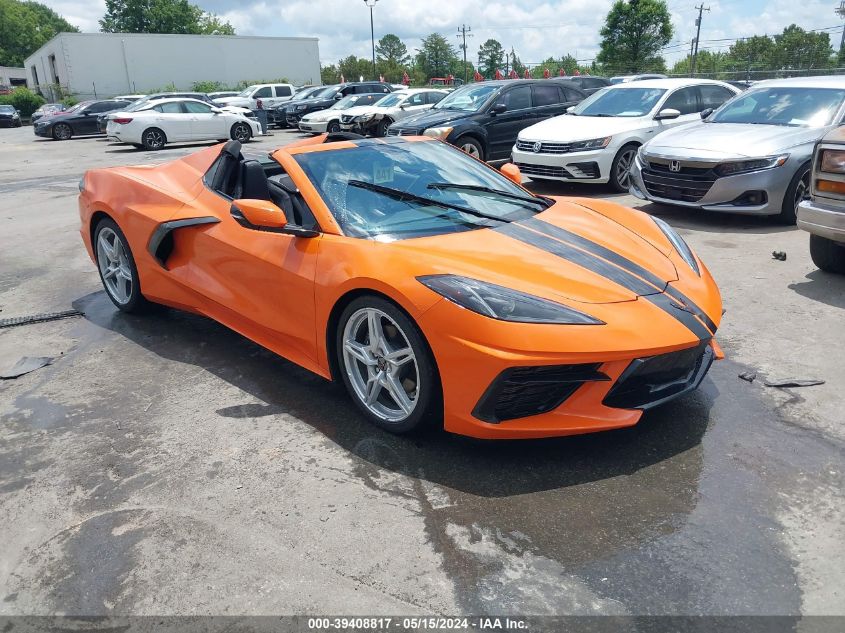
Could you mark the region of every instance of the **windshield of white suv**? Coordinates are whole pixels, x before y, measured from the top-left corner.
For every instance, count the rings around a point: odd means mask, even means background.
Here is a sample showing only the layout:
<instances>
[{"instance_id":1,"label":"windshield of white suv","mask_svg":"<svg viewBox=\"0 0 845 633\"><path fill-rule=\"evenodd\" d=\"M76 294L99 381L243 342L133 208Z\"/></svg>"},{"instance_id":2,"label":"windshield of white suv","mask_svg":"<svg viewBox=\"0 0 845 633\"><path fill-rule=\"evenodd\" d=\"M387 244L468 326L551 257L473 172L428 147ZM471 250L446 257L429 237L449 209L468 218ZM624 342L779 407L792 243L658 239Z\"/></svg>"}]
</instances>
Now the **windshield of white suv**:
<instances>
[{"instance_id":1,"label":"windshield of white suv","mask_svg":"<svg viewBox=\"0 0 845 633\"><path fill-rule=\"evenodd\" d=\"M457 89L433 106L434 109L443 110L457 110L471 112L476 112L487 102L491 95L501 87L501 84L476 84Z\"/></svg>"},{"instance_id":2,"label":"windshield of white suv","mask_svg":"<svg viewBox=\"0 0 845 633\"><path fill-rule=\"evenodd\" d=\"M393 93L383 98L378 101L378 107L392 107L400 104L403 100L407 98L407 94L397 93Z\"/></svg>"},{"instance_id":3,"label":"windshield of white suv","mask_svg":"<svg viewBox=\"0 0 845 633\"><path fill-rule=\"evenodd\" d=\"M359 96L357 95L350 95L341 99L333 104L329 109L345 109L354 106Z\"/></svg>"},{"instance_id":4,"label":"windshield of white suv","mask_svg":"<svg viewBox=\"0 0 845 633\"><path fill-rule=\"evenodd\" d=\"M737 97L720 108L708 121L716 123L732 123L811 127L822 127L831 124L833 118L845 99L845 89L794 87L777 87L754 89Z\"/></svg>"},{"instance_id":5,"label":"windshield of white suv","mask_svg":"<svg viewBox=\"0 0 845 633\"><path fill-rule=\"evenodd\" d=\"M638 117L647 115L654 107L667 90L656 88L630 88L624 87L614 88L608 87L595 93L577 105L571 113L580 116L615 117Z\"/></svg>"}]
</instances>

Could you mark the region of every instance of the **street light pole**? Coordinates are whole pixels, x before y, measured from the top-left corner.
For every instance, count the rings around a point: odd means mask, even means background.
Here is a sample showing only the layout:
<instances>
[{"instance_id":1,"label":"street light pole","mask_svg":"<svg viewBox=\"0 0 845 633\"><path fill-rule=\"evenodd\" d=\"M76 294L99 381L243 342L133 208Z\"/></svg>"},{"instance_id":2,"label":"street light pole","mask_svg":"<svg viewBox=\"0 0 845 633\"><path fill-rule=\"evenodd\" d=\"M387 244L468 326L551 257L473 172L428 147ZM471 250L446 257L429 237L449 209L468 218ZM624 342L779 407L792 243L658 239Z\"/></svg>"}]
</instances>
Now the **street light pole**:
<instances>
[{"instance_id":1,"label":"street light pole","mask_svg":"<svg viewBox=\"0 0 845 633\"><path fill-rule=\"evenodd\" d=\"M372 65L373 79L377 81L376 68L375 49L374 30L373 13L373 9L378 0L363 0L366 6L368 6L370 10L371 33L372 51Z\"/></svg>"}]
</instances>

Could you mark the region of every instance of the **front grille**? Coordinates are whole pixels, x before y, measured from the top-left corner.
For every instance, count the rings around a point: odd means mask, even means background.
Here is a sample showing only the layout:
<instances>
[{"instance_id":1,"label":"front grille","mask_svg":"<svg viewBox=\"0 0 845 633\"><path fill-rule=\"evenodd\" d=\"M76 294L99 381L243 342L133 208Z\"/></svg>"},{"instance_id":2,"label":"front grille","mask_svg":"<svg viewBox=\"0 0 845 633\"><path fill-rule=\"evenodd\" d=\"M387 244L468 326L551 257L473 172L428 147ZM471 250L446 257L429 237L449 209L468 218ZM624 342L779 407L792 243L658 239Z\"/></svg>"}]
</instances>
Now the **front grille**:
<instances>
[{"instance_id":1,"label":"front grille","mask_svg":"<svg viewBox=\"0 0 845 633\"><path fill-rule=\"evenodd\" d=\"M536 142L533 141L517 140L516 145L516 149L526 152L549 154L563 154L572 152L571 144L567 143L540 142L539 150L535 150Z\"/></svg>"},{"instance_id":2,"label":"front grille","mask_svg":"<svg viewBox=\"0 0 845 633\"><path fill-rule=\"evenodd\" d=\"M608 376L598 371L600 363L506 368L492 383L474 409L473 415L486 422L497 423L508 420L547 413L557 408L585 382L610 380Z\"/></svg>"},{"instance_id":3,"label":"front grille","mask_svg":"<svg viewBox=\"0 0 845 633\"><path fill-rule=\"evenodd\" d=\"M355 116L351 115L346 114L341 116L341 122L347 124L351 123L353 121L354 117Z\"/></svg>"},{"instance_id":4,"label":"front grille","mask_svg":"<svg viewBox=\"0 0 845 633\"><path fill-rule=\"evenodd\" d=\"M696 168L682 167L680 172L670 172L667 166L660 165L660 169L655 169L656 165L642 168L641 175L648 193L656 197L687 202L698 202L707 194L718 177L711 169L705 169L700 173L691 173Z\"/></svg>"},{"instance_id":5,"label":"front grille","mask_svg":"<svg viewBox=\"0 0 845 633\"><path fill-rule=\"evenodd\" d=\"M521 173L530 176L546 177L571 178L571 174L567 170L562 167L519 163L515 164L519 168Z\"/></svg>"},{"instance_id":6,"label":"front grille","mask_svg":"<svg viewBox=\"0 0 845 633\"><path fill-rule=\"evenodd\" d=\"M606 406L627 409L646 409L668 401L696 388L707 372L714 358L714 354L708 340L695 347L656 356L642 358L634 360L623 373L603 401Z\"/></svg>"},{"instance_id":7,"label":"front grille","mask_svg":"<svg viewBox=\"0 0 845 633\"><path fill-rule=\"evenodd\" d=\"M392 126L388 128L387 133L388 136L415 136L420 134L420 130L409 128L405 128L399 129Z\"/></svg>"}]
</instances>

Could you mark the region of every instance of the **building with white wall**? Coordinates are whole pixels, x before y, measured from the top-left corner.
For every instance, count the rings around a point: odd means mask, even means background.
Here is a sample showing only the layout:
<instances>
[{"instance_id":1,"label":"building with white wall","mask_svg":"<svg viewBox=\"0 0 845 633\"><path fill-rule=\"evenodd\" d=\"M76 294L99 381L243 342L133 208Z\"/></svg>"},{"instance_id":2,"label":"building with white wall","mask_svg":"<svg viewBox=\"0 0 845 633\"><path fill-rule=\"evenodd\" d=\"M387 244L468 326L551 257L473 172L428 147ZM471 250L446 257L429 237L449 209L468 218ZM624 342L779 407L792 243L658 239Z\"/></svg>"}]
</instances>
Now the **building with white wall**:
<instances>
[{"instance_id":1,"label":"building with white wall","mask_svg":"<svg viewBox=\"0 0 845 633\"><path fill-rule=\"evenodd\" d=\"M13 89L20 86L27 86L27 73L25 68L21 68L0 66L0 89L8 88Z\"/></svg>"},{"instance_id":2,"label":"building with white wall","mask_svg":"<svg viewBox=\"0 0 845 633\"><path fill-rule=\"evenodd\" d=\"M284 78L295 84L320 84L318 38L161 34L96 33L59 33L25 60L25 68L30 87L39 91L48 99L57 98L59 90L81 98L105 98L120 94L146 93L172 85L181 90L190 90L196 81L217 81L231 88L243 81L254 82L278 80Z\"/></svg>"}]
</instances>

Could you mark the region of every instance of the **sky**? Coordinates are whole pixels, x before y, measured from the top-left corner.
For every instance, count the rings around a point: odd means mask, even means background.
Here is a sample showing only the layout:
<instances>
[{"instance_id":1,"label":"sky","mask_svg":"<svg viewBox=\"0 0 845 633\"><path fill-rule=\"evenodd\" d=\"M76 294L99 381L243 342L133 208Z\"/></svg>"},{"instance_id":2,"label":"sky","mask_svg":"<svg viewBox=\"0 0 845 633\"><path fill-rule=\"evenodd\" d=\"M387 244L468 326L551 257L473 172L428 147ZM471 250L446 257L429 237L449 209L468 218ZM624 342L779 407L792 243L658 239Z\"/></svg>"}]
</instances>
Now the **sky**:
<instances>
[{"instance_id":1,"label":"sky","mask_svg":"<svg viewBox=\"0 0 845 633\"><path fill-rule=\"evenodd\" d=\"M394 33L403 39L412 54L419 46L421 38L436 31L459 45L458 29L463 23L470 27L473 37L468 39L467 59L476 61L478 47L489 38L498 39L509 52L512 46L523 63L537 63L550 56L559 57L569 53L588 63L598 53L601 25L614 0L405 0L378 0L374 10L375 40L386 33ZM328 65L351 53L368 59L371 55L369 11L363 0L191 0L204 9L215 13L231 23L239 35L290 36L318 36L321 62ZM829 29L834 49L838 49L843 22L833 11L840 3L836 0L702 0L711 10L703 16L700 49L726 50L730 39L758 34L776 34L793 22L806 29ZM670 64L688 53L690 40L694 37L697 0L668 0L676 34L664 54ZM83 31L96 31L105 7L104 0L56 0L44 2Z\"/></svg>"}]
</instances>

